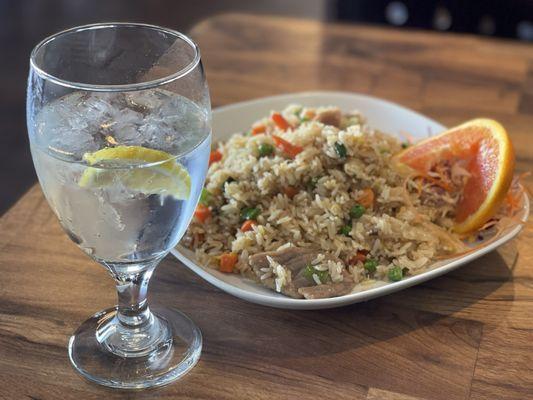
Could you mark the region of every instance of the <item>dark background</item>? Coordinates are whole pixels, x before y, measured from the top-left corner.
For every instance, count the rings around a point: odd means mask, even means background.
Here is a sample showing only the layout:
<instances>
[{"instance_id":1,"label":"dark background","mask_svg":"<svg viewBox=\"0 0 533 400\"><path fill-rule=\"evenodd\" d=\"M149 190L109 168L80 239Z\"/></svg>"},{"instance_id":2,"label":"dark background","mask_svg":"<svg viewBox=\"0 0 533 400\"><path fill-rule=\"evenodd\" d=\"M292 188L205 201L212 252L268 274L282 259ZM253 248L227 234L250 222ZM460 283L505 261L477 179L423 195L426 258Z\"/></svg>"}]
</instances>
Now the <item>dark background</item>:
<instances>
[{"instance_id":1,"label":"dark background","mask_svg":"<svg viewBox=\"0 0 533 400\"><path fill-rule=\"evenodd\" d=\"M492 36L508 40L533 41L533 0L316 0L276 0L264 1L230 0L41 0L0 0L0 181L2 189L0 193L0 215L36 181L28 147L25 120L25 91L29 54L33 46L46 36L69 27L103 21L134 21L162 25L185 32L197 22L214 14L225 12L244 12L295 16L323 20L336 20L346 23L365 23L390 25L402 28L436 30L446 32L457 32Z\"/></svg>"}]
</instances>

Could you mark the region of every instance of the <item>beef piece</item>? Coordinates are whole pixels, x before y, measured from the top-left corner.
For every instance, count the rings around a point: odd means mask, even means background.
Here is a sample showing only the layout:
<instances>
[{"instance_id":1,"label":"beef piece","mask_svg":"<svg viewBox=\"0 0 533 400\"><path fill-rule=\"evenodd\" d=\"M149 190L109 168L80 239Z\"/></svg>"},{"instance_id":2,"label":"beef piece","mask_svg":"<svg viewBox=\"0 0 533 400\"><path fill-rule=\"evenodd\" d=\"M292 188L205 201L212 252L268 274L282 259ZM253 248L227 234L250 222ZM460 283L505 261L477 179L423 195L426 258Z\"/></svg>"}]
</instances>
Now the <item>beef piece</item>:
<instances>
[{"instance_id":1,"label":"beef piece","mask_svg":"<svg viewBox=\"0 0 533 400\"><path fill-rule=\"evenodd\" d=\"M317 299L335 297L341 296L347 294L351 292L355 285L351 277L348 273L344 273L344 281L336 283L331 283L319 285L314 286L302 287L298 289L298 293L306 299Z\"/></svg>"},{"instance_id":2,"label":"beef piece","mask_svg":"<svg viewBox=\"0 0 533 400\"><path fill-rule=\"evenodd\" d=\"M316 115L315 119L320 122L326 125L331 125L336 127L340 127L342 118L342 114L340 110L338 109L328 109L320 112Z\"/></svg>"},{"instance_id":3,"label":"beef piece","mask_svg":"<svg viewBox=\"0 0 533 400\"><path fill-rule=\"evenodd\" d=\"M292 247L278 251L266 252L254 255L249 258L249 263L259 282L265 286L275 290L275 276L264 279L259 279L265 272L261 269L271 267L266 256L270 256L272 259L291 272L291 281L282 286L281 293L294 298L304 298L313 299L340 296L344 294L349 293L355 284L348 273L344 272L344 281L339 283L330 282L318 285L314 282L309 280L304 273L306 267L311 264L321 252L315 249ZM340 261L336 257L326 255L325 260L329 260Z\"/></svg>"}]
</instances>

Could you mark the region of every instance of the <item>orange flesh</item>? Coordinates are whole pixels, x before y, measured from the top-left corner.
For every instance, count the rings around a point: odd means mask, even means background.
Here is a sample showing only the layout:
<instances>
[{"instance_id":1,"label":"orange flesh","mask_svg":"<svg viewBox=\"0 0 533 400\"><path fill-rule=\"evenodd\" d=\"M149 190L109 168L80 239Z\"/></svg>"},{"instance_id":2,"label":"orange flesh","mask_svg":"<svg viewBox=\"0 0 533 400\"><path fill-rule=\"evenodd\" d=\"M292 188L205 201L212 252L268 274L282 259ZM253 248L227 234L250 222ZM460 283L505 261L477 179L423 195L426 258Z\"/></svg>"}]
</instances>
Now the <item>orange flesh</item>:
<instances>
[{"instance_id":1,"label":"orange flesh","mask_svg":"<svg viewBox=\"0 0 533 400\"><path fill-rule=\"evenodd\" d=\"M436 163L446 160L452 163L461 160L466 160L466 170L471 174L463 189L463 195L457 206L456 213L456 221L462 222L477 210L485 200L497 176L499 165L499 145L488 128L476 126L470 126L453 131L454 134L448 134L415 146L401 157L400 161L423 173L428 173Z\"/></svg>"}]
</instances>

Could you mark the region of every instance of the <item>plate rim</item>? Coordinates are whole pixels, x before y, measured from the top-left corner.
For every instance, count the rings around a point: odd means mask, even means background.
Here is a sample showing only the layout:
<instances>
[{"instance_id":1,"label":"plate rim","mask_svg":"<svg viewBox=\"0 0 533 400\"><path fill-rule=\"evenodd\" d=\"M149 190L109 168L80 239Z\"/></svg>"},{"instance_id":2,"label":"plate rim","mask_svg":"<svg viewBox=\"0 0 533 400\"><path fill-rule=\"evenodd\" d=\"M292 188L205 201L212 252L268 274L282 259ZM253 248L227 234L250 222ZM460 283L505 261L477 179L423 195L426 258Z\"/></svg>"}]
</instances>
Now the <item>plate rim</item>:
<instances>
[{"instance_id":1,"label":"plate rim","mask_svg":"<svg viewBox=\"0 0 533 400\"><path fill-rule=\"evenodd\" d=\"M496 249L514 238L522 231L530 213L530 204L528 196L524 192L523 197L524 204L520 221L506 233L489 244L461 257L453 259L449 262L401 281L387 283L364 290L347 294L342 296L322 299L296 299L276 293L268 294L251 292L227 282L217 277L205 267L199 265L179 250L180 244L170 250L170 253L191 270L209 283L229 294L239 298L253 303L276 308L305 310L330 308L362 302L393 293L427 281L452 271ZM308 97L333 96L355 98L365 101L370 101L390 107L395 107L429 121L446 129L444 125L418 112L391 101L360 93L355 93L340 91L305 91L262 97L221 106L213 109L213 114L234 110L244 106L261 104L266 101L282 101L287 98L295 102L297 98Z\"/></svg>"}]
</instances>

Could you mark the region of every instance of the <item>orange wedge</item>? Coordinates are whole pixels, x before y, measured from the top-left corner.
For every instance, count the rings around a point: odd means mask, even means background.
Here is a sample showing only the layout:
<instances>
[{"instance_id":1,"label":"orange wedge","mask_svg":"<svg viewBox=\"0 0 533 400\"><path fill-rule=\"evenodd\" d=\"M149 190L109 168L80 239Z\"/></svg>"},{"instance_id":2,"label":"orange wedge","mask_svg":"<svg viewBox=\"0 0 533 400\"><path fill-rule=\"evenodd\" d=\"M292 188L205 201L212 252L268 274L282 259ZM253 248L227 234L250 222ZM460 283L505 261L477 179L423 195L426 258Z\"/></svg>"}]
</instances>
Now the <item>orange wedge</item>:
<instances>
[{"instance_id":1,"label":"orange wedge","mask_svg":"<svg viewBox=\"0 0 533 400\"><path fill-rule=\"evenodd\" d=\"M474 119L451 129L441 134L422 141L402 151L396 156L396 160L424 174L428 173L435 164L446 160L452 163L463 160L470 175L463 188L463 192L456 209L456 223L453 229L458 233L466 233L474 231L482 226L494 215L505 198L512 181L515 161L514 151L507 133L501 124L493 120L487 119Z\"/></svg>"}]
</instances>

